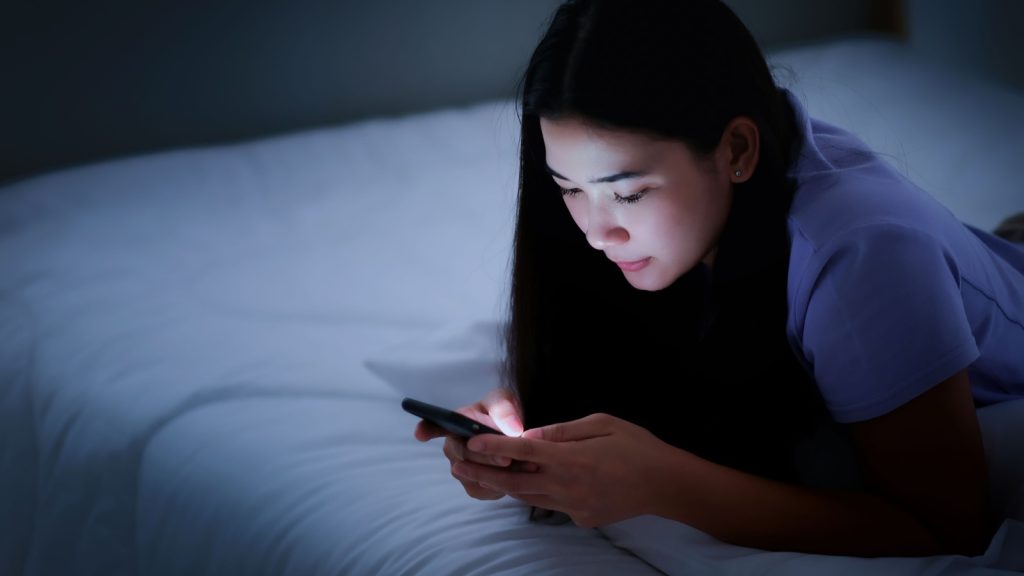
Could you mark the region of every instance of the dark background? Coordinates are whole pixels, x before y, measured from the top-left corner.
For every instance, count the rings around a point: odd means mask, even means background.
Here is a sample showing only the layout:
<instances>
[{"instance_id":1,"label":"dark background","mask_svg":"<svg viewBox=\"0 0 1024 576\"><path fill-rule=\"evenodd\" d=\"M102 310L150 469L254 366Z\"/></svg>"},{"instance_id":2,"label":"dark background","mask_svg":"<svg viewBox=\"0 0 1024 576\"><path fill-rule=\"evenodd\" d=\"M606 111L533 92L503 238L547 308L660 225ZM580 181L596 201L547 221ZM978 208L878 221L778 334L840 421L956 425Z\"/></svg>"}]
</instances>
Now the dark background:
<instances>
[{"instance_id":1,"label":"dark background","mask_svg":"<svg viewBox=\"0 0 1024 576\"><path fill-rule=\"evenodd\" d=\"M224 0L211 2L114 0L41 2L0 0L0 183L75 164L145 151L232 141L379 116L391 116L512 95L529 54L559 0L342 0L326 1ZM730 0L767 50L875 28L907 32L907 38L939 58L1024 87L1024 43L1017 41L1024 18L1024 2L1017 0L772 0ZM1007 49L1016 41L1020 50Z\"/></svg>"}]
</instances>

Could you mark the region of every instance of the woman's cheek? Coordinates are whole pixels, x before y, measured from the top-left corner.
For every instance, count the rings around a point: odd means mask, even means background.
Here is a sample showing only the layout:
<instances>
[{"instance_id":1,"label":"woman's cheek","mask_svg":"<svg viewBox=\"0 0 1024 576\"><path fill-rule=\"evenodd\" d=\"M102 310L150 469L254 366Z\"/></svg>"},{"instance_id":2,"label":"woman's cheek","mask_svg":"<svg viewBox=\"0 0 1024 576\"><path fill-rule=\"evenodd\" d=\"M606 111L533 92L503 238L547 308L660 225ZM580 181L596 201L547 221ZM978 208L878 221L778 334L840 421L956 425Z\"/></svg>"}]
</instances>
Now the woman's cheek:
<instances>
[{"instance_id":1,"label":"woman's cheek","mask_svg":"<svg viewBox=\"0 0 1024 576\"><path fill-rule=\"evenodd\" d=\"M572 218L580 231L585 233L587 229L586 215L587 211L585 205L577 199L565 197L564 201L569 211Z\"/></svg>"}]
</instances>

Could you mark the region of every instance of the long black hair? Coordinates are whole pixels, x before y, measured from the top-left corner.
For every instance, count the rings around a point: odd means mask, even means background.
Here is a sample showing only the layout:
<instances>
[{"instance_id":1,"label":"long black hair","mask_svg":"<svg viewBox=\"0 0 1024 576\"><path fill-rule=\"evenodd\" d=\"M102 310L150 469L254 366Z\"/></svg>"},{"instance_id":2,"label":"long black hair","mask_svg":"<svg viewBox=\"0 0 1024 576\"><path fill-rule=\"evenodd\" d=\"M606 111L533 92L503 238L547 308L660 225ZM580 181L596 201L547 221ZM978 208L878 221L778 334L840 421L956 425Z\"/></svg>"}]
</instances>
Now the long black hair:
<instances>
[{"instance_id":1,"label":"long black hair","mask_svg":"<svg viewBox=\"0 0 1024 576\"><path fill-rule=\"evenodd\" d=\"M787 175L800 137L787 96L776 85L758 43L736 15L720 0L570 0L559 7L531 59L521 84L520 178L507 343L506 381L516 392L528 428L605 411L643 426L666 441L719 462L777 478L794 476L785 451L803 429L807 414L818 406L815 388L789 348L785 333L788 250L786 216L796 185ZM718 145L728 122L741 116L752 119L760 130L760 159L750 179L734 186L733 201L712 269L699 265L665 289L649 293L631 288L617 268L587 243L564 206L558 187L547 171L539 119L577 118L600 128L640 133L682 141L699 158L707 158Z\"/></svg>"}]
</instances>

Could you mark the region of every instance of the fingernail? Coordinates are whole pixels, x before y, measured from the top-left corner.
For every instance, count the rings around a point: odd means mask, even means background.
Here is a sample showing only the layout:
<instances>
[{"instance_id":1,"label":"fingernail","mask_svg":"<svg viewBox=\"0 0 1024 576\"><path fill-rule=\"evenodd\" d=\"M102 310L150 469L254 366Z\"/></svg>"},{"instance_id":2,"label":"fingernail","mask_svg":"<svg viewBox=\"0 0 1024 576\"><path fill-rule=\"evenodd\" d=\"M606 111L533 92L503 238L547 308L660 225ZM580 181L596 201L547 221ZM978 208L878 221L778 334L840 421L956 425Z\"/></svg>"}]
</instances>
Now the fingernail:
<instances>
[{"instance_id":1,"label":"fingernail","mask_svg":"<svg viewBox=\"0 0 1024 576\"><path fill-rule=\"evenodd\" d=\"M452 470L453 473L459 476L464 476L466 472L465 467L462 463L457 463L453 465Z\"/></svg>"},{"instance_id":2,"label":"fingernail","mask_svg":"<svg viewBox=\"0 0 1024 576\"><path fill-rule=\"evenodd\" d=\"M468 441L467 446L470 450L477 452L484 452L486 449L486 443L481 438L477 437L473 437Z\"/></svg>"},{"instance_id":3,"label":"fingernail","mask_svg":"<svg viewBox=\"0 0 1024 576\"><path fill-rule=\"evenodd\" d=\"M517 437L523 434L523 427L514 419L508 418L498 419L499 428L507 435Z\"/></svg>"},{"instance_id":4,"label":"fingernail","mask_svg":"<svg viewBox=\"0 0 1024 576\"><path fill-rule=\"evenodd\" d=\"M495 465L503 467L510 466L511 462L510 458L502 456L498 456L494 460Z\"/></svg>"}]
</instances>

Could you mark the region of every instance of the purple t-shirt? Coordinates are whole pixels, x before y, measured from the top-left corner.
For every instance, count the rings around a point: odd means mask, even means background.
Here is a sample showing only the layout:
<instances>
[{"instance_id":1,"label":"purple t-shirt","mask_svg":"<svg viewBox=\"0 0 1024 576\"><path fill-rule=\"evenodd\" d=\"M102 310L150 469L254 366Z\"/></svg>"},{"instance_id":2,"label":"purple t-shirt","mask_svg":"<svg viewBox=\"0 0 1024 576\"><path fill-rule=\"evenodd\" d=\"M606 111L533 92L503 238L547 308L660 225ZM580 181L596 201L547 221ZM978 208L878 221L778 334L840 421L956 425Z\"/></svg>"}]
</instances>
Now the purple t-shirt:
<instances>
[{"instance_id":1,"label":"purple t-shirt","mask_svg":"<svg viewBox=\"0 0 1024 576\"><path fill-rule=\"evenodd\" d=\"M916 186L849 132L809 117L800 102L789 93L804 139L792 173L799 183L788 220L792 243L788 282L790 309L787 330L792 347L815 379L835 421L852 422L870 419L891 411L967 367L976 405L982 406L1024 396L1024 248L960 222L949 210Z\"/></svg>"}]
</instances>

